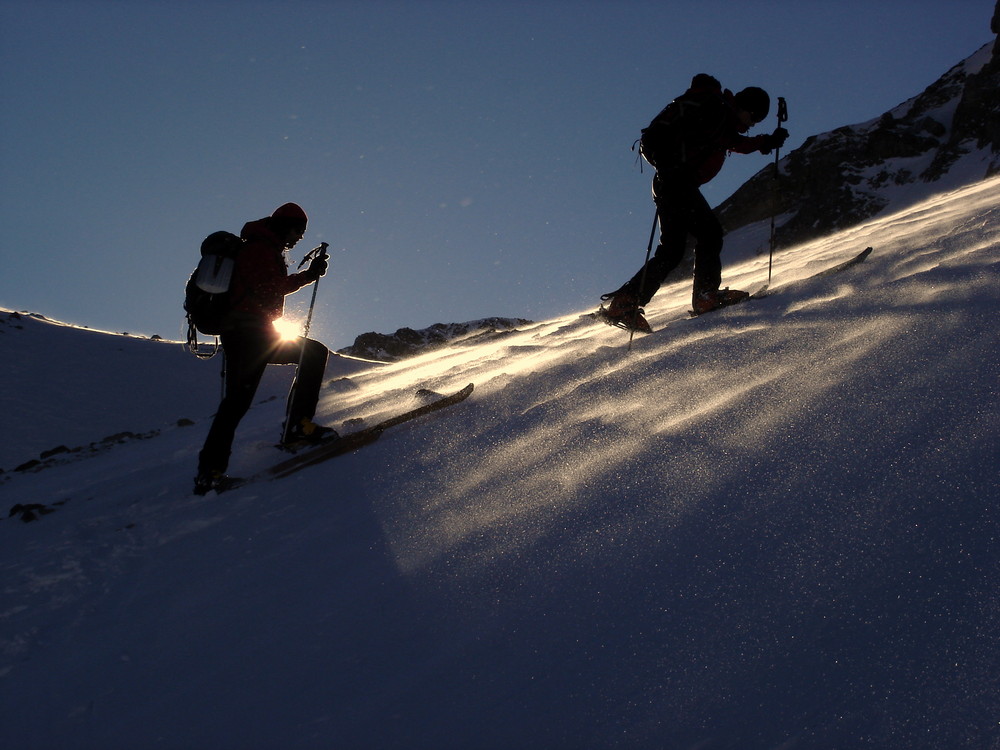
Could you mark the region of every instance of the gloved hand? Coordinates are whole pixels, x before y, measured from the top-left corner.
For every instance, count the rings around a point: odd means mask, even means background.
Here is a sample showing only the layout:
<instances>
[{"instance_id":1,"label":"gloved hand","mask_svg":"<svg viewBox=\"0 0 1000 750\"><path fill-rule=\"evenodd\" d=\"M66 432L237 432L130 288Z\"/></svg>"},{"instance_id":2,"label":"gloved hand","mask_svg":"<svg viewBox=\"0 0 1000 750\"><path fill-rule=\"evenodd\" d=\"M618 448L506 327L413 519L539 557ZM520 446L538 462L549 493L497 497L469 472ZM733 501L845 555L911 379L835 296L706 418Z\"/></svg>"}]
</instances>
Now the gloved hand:
<instances>
[{"instance_id":1,"label":"gloved hand","mask_svg":"<svg viewBox=\"0 0 1000 750\"><path fill-rule=\"evenodd\" d=\"M783 146L789 135L787 130L779 126L772 134L761 137L762 144L760 150L761 153L767 155L774 149L779 149Z\"/></svg>"},{"instance_id":2,"label":"gloved hand","mask_svg":"<svg viewBox=\"0 0 1000 750\"><path fill-rule=\"evenodd\" d=\"M314 281L325 275L328 269L328 260L326 255L320 255L312 260L306 272Z\"/></svg>"}]
</instances>

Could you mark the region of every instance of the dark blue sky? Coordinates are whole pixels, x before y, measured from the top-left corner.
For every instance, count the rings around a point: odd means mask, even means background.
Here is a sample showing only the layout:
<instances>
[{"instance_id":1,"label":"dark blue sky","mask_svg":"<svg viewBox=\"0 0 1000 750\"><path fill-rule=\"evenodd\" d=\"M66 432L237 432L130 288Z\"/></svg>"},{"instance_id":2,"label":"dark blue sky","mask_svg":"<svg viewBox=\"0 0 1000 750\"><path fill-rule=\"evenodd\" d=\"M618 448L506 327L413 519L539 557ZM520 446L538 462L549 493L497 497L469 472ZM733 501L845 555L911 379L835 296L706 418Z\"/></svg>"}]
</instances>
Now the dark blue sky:
<instances>
[{"instance_id":1,"label":"dark blue sky","mask_svg":"<svg viewBox=\"0 0 1000 750\"><path fill-rule=\"evenodd\" d=\"M334 253L330 274L321 281L312 334L337 348L358 334L500 315L539 319L596 306L599 294L616 287L641 264L652 218L648 168L641 174L630 148L639 131L698 72L712 73L733 91L754 84L788 100L791 149L813 134L872 119L918 92L989 40L993 0L665 2L452 2L425 0L402 2L148 2L0 0L0 221L3 225L0 305L95 328L180 338L182 290L204 236L218 229L236 230L288 200L301 203L312 220L292 260L324 240ZM763 155L734 156L705 193L714 206L769 161ZM289 308L305 309L309 295L304 291Z\"/></svg>"}]
</instances>

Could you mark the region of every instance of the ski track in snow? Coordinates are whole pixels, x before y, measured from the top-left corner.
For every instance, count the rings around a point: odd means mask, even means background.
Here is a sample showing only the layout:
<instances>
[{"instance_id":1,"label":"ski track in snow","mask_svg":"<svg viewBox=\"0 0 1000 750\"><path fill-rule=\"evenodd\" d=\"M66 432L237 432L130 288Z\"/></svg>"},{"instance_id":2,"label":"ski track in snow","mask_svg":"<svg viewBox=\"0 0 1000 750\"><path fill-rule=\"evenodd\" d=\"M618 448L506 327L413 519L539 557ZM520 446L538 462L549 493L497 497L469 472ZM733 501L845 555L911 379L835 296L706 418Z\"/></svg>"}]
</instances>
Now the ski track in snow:
<instances>
[{"instance_id":1,"label":"ski track in snow","mask_svg":"<svg viewBox=\"0 0 1000 750\"><path fill-rule=\"evenodd\" d=\"M200 499L190 493L197 454L218 396L218 364L182 356L178 345L84 331L23 315L0 326L17 385L3 397L19 428L3 445L2 508L35 503L53 510L32 523L9 517L0 524L0 684L7 709L0 745L13 748L229 747L642 748L995 747L1000 741L997 479L1000 449L996 315L1000 309L1000 178L965 187L777 255L769 297L689 320L690 282L665 285L646 311L655 333L633 339L580 311L486 342L462 343L384 368L332 359L317 420L337 426L356 416L372 422L416 405L418 387L446 394L475 381L474 395L461 405L393 429L374 445L283 479ZM273 449L291 369L275 367L238 433L231 473L250 475L282 457ZM9 471L42 449L88 446L124 429L149 436L55 457L42 471ZM766 257L724 268L724 284L745 289L767 278ZM871 245L866 262L829 278L807 278Z\"/></svg>"}]
</instances>

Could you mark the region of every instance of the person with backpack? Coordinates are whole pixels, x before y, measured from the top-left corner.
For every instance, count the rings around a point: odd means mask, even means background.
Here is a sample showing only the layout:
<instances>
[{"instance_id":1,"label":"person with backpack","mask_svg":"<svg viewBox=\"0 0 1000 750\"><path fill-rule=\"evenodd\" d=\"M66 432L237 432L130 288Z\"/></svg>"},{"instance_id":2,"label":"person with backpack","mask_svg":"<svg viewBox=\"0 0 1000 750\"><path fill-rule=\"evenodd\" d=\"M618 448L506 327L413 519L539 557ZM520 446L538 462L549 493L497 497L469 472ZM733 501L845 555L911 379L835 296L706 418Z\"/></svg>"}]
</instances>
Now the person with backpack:
<instances>
[{"instance_id":1,"label":"person with backpack","mask_svg":"<svg viewBox=\"0 0 1000 750\"><path fill-rule=\"evenodd\" d=\"M729 152L747 154L759 151L765 154L783 145L789 133L779 126L773 133L748 137L744 133L766 117L770 108L770 96L762 89L750 86L736 94L722 88L718 80L706 74L697 74L687 91L664 108L642 132L640 154L656 169L652 189L660 235L656 251L631 279L616 291L601 296L610 305L601 311L610 322L641 332L650 332L643 310L669 274L682 262L689 233L696 239L693 293L693 311L700 314L748 297L746 292L720 288L723 229L699 188L718 174Z\"/></svg>"},{"instance_id":2,"label":"person with backpack","mask_svg":"<svg viewBox=\"0 0 1000 750\"><path fill-rule=\"evenodd\" d=\"M219 335L225 356L225 392L199 456L198 472L195 481L195 493L201 495L224 486L232 445L238 424L249 409L267 364L299 364L289 397L284 443L289 444L307 443L336 437L335 431L312 422L329 354L328 348L318 341L302 337L289 341L283 339L272 323L283 315L284 297L316 281L326 273L328 262L323 254L313 259L305 271L288 274L285 252L301 240L307 225L307 217L302 208L292 202L278 207L269 217L246 223L241 232L242 244L235 255L229 291L229 301Z\"/></svg>"}]
</instances>

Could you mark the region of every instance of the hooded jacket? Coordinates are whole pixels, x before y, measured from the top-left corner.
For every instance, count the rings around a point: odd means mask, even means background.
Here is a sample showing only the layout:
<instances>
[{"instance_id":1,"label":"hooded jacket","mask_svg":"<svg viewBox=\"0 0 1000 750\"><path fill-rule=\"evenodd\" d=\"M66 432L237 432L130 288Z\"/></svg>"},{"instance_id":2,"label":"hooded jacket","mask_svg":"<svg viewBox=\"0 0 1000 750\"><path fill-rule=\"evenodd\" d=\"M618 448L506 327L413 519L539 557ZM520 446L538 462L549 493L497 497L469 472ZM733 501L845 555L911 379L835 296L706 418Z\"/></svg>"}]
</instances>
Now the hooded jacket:
<instances>
[{"instance_id":1,"label":"hooded jacket","mask_svg":"<svg viewBox=\"0 0 1000 750\"><path fill-rule=\"evenodd\" d=\"M231 286L232 309L231 322L234 327L267 327L283 315L284 297L311 283L314 279L305 271L289 275L284 254L284 238L279 236L272 227L273 221L270 217L246 223L241 232L241 237L247 242L236 259Z\"/></svg>"},{"instance_id":2,"label":"hooded jacket","mask_svg":"<svg viewBox=\"0 0 1000 750\"><path fill-rule=\"evenodd\" d=\"M661 175L672 172L690 176L697 185L703 185L715 177L721 169L729 152L751 153L770 147L771 137L765 134L752 137L744 135L749 128L741 122L734 94L728 89L724 90L716 79L704 74L695 76L689 89L660 112L647 129L662 144L657 149L654 166Z\"/></svg>"},{"instance_id":3,"label":"hooded jacket","mask_svg":"<svg viewBox=\"0 0 1000 750\"><path fill-rule=\"evenodd\" d=\"M716 116L718 124L714 132L708 132L709 136L700 153L696 154L691 164L699 185L705 184L715 177L721 169L728 153L748 154L770 147L770 135L764 134L751 137L744 135L749 128L740 119L733 93L727 89L723 92Z\"/></svg>"}]
</instances>

